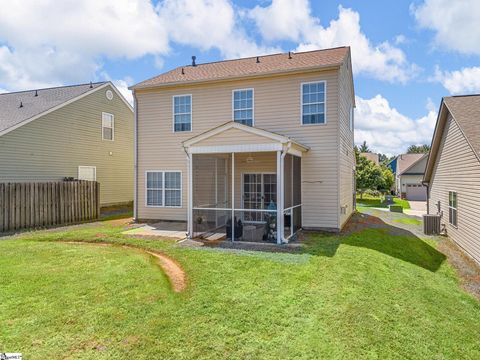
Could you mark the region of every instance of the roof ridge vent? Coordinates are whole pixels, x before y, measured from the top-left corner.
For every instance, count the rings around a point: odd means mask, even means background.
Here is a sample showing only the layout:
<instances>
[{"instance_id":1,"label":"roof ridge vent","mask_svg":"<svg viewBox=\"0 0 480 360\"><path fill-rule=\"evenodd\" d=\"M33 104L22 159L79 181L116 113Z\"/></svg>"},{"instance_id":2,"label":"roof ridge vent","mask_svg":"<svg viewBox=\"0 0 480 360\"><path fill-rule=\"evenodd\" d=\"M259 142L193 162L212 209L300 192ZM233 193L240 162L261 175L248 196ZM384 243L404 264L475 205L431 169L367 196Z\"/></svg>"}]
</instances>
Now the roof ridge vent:
<instances>
[{"instance_id":1,"label":"roof ridge vent","mask_svg":"<svg viewBox=\"0 0 480 360\"><path fill-rule=\"evenodd\" d=\"M19 107L19 108L23 108L23 103L21 100Z\"/></svg>"},{"instance_id":2,"label":"roof ridge vent","mask_svg":"<svg viewBox=\"0 0 480 360\"><path fill-rule=\"evenodd\" d=\"M194 54L192 57L192 65L193 67L197 66L196 61L196 57Z\"/></svg>"}]
</instances>

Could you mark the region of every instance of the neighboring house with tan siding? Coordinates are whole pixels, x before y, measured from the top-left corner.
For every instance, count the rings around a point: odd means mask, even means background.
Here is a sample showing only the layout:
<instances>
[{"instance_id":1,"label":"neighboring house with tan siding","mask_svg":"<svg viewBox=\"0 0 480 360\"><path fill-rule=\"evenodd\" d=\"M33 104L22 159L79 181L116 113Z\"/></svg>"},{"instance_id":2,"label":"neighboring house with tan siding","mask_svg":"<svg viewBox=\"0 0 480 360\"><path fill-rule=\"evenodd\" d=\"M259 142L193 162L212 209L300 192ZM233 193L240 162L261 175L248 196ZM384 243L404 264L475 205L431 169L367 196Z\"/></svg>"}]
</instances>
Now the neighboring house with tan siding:
<instances>
[{"instance_id":1,"label":"neighboring house with tan siding","mask_svg":"<svg viewBox=\"0 0 480 360\"><path fill-rule=\"evenodd\" d=\"M444 97L441 103L426 169L424 181L428 186L428 213L433 214L442 214L441 223L445 228L448 236L480 264L480 120L480 94L471 96L460 96Z\"/></svg>"},{"instance_id":2,"label":"neighboring house with tan siding","mask_svg":"<svg viewBox=\"0 0 480 360\"><path fill-rule=\"evenodd\" d=\"M350 53L347 47L317 51L279 54L202 64L182 66L133 86L136 114L136 186L135 217L139 220L148 219L182 221L191 237L223 236L240 240L286 242L301 228L340 231L354 210L354 174L353 123L354 93Z\"/></svg>"},{"instance_id":3,"label":"neighboring house with tan siding","mask_svg":"<svg viewBox=\"0 0 480 360\"><path fill-rule=\"evenodd\" d=\"M365 152L360 153L360 157L361 156L372 162L377 165L380 165L379 154L375 153Z\"/></svg>"},{"instance_id":4,"label":"neighboring house with tan siding","mask_svg":"<svg viewBox=\"0 0 480 360\"><path fill-rule=\"evenodd\" d=\"M110 82L94 83L0 94L0 182L22 182L59 181L65 178L95 180L100 183L100 200L102 206L129 202L133 201L133 167L134 123L133 108Z\"/></svg>"}]
</instances>

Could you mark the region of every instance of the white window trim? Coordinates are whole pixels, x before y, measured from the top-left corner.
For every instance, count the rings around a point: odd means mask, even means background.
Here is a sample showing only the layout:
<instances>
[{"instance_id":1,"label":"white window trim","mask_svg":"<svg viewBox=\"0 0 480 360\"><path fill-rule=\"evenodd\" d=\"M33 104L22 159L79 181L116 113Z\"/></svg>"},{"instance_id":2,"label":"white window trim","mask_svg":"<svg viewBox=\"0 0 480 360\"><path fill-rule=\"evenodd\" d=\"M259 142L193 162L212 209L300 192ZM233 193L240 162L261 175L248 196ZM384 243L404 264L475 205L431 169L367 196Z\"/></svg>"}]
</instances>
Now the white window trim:
<instances>
[{"instance_id":1,"label":"white window trim","mask_svg":"<svg viewBox=\"0 0 480 360\"><path fill-rule=\"evenodd\" d=\"M175 133L185 133L192 132L193 130L193 98L192 94L181 94L177 95L173 95L172 98L172 132ZM182 97L186 97L186 96L190 97L190 130L188 131L176 131L175 128L175 98ZM180 115L187 114L189 113L180 113L176 115Z\"/></svg>"},{"instance_id":2,"label":"white window trim","mask_svg":"<svg viewBox=\"0 0 480 360\"><path fill-rule=\"evenodd\" d=\"M453 226L454 228L458 228L458 192L456 191L449 190L448 193L448 211L449 209L448 219L449 225ZM457 224L453 224L451 221L450 216L450 209L455 210L456 212L456 220ZM454 193L456 198L456 207L451 206L450 203L450 193Z\"/></svg>"},{"instance_id":3,"label":"white window trim","mask_svg":"<svg viewBox=\"0 0 480 360\"><path fill-rule=\"evenodd\" d=\"M181 170L145 170L145 183L144 187L145 195L145 207L152 208L183 208L183 175ZM176 172L180 173L180 189L166 189L169 190L180 190L180 206L170 206L172 205L166 206L165 203L165 172ZM148 177L147 173L158 173L162 173L162 205L148 205L148 190L147 185Z\"/></svg>"},{"instance_id":4,"label":"white window trim","mask_svg":"<svg viewBox=\"0 0 480 360\"><path fill-rule=\"evenodd\" d=\"M78 166L77 173L77 177L79 180L80 174L80 169L83 168L93 168L94 170L94 181L96 181L97 177L97 173L96 166Z\"/></svg>"},{"instance_id":5,"label":"white window trim","mask_svg":"<svg viewBox=\"0 0 480 360\"><path fill-rule=\"evenodd\" d=\"M244 91L251 90L252 92L252 109L251 107L252 113L252 127L256 126L255 125L255 93L254 88L244 88L240 89L233 89L232 92L232 121L236 122L234 116L235 111L234 106L234 96L235 92L240 91Z\"/></svg>"},{"instance_id":6,"label":"white window trim","mask_svg":"<svg viewBox=\"0 0 480 360\"><path fill-rule=\"evenodd\" d=\"M102 112L102 122L101 126L102 136L102 140L107 141L114 141L115 139L115 118L114 114L109 113L105 112ZM106 115L110 115L112 118L112 139L105 139L103 129L104 129L103 122L103 116Z\"/></svg>"},{"instance_id":7,"label":"white window trim","mask_svg":"<svg viewBox=\"0 0 480 360\"><path fill-rule=\"evenodd\" d=\"M325 80L319 80L315 81L303 82L300 85L300 124L303 126L319 126L326 125L327 123L327 81ZM303 85L309 84L313 84L314 83L324 83L324 119L325 120L323 123L305 124L303 122Z\"/></svg>"}]
</instances>

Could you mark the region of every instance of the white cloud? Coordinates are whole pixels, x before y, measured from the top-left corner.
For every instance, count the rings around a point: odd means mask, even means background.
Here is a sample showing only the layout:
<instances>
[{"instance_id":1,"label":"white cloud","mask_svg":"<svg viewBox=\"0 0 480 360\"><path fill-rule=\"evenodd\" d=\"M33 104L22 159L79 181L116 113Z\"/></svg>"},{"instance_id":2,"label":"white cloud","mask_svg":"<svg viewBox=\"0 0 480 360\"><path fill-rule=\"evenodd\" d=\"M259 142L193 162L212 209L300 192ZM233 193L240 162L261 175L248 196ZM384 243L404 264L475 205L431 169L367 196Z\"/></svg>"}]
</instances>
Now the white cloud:
<instances>
[{"instance_id":1,"label":"white cloud","mask_svg":"<svg viewBox=\"0 0 480 360\"><path fill-rule=\"evenodd\" d=\"M123 58L136 59L146 55L152 55L156 66L162 66L164 57L170 52L172 42L191 46L204 50L215 48L219 50L223 56L228 58L248 55L268 53L279 49L262 47L249 38L239 25L236 12L229 0L167 0L155 6L148 0L82 0L71 2L60 2L53 0L26 0L10 2L7 11L0 11L0 85L12 90L81 82L86 82L97 77L103 70L104 60Z\"/></svg>"},{"instance_id":2,"label":"white cloud","mask_svg":"<svg viewBox=\"0 0 480 360\"><path fill-rule=\"evenodd\" d=\"M132 93L128 88L131 84L131 80L123 80L119 79L121 80L114 80L112 81L113 83L119 91L132 106L133 106L133 97Z\"/></svg>"},{"instance_id":3,"label":"white cloud","mask_svg":"<svg viewBox=\"0 0 480 360\"><path fill-rule=\"evenodd\" d=\"M299 41L307 33L314 30L319 24L319 20L311 16L311 12L308 0L274 0L269 6L265 7L257 6L248 12L248 17L254 19L261 33L264 38L271 41L276 40L286 40Z\"/></svg>"},{"instance_id":4,"label":"white cloud","mask_svg":"<svg viewBox=\"0 0 480 360\"><path fill-rule=\"evenodd\" d=\"M320 20L312 16L308 0L295 0L294 6L288 0L273 0L269 6L265 7L256 6L248 15L254 19L259 30L264 38L272 40L283 40L300 41L297 51L304 51L350 45L352 50L352 61L355 73L365 73L374 78L391 82L406 82L417 74L420 69L415 65L409 63L404 52L386 41L378 44L373 44L362 31L360 25L360 16L358 12L339 6L339 19L332 20L327 28L320 25Z\"/></svg>"},{"instance_id":5,"label":"white cloud","mask_svg":"<svg viewBox=\"0 0 480 360\"><path fill-rule=\"evenodd\" d=\"M168 38L161 18L148 0L89 0L70 2L25 0L10 3L7 11L0 12L0 41L7 45L0 47L0 84L12 90L58 85L66 83L87 82L102 68L101 58L136 58L148 54L162 54L168 52Z\"/></svg>"},{"instance_id":6,"label":"white cloud","mask_svg":"<svg viewBox=\"0 0 480 360\"><path fill-rule=\"evenodd\" d=\"M432 105L431 100L427 102L427 115L417 119L412 119L398 112L395 108L391 107L387 99L380 95L377 95L370 99L364 99L356 96L355 125L355 142L359 145L365 141L373 151L393 155L405 152L409 145L430 144L437 116L437 113Z\"/></svg>"},{"instance_id":7,"label":"white cloud","mask_svg":"<svg viewBox=\"0 0 480 360\"><path fill-rule=\"evenodd\" d=\"M456 51L467 54L480 54L480 31L478 31L478 20L480 17L480 1L476 0L463 0L459 1L443 0L425 0L421 5L417 6L412 5L411 10L417 21L421 27L433 30L435 33L435 44L440 47Z\"/></svg>"},{"instance_id":8,"label":"white cloud","mask_svg":"<svg viewBox=\"0 0 480 360\"><path fill-rule=\"evenodd\" d=\"M230 2L226 0L199 0L195 1L183 0L168 0L157 5L157 11L164 22L168 33L172 41L182 44L186 44L204 50L208 50L214 48L218 49L225 58L231 58L249 56L270 53L279 49L259 46L245 34L244 30L238 25L237 16L235 10Z\"/></svg>"},{"instance_id":9,"label":"white cloud","mask_svg":"<svg viewBox=\"0 0 480 360\"><path fill-rule=\"evenodd\" d=\"M451 71L443 71L438 67L436 67L434 76L432 80L440 82L451 94L459 94L476 93L480 92L480 67L471 67L463 68L459 70Z\"/></svg>"}]
</instances>

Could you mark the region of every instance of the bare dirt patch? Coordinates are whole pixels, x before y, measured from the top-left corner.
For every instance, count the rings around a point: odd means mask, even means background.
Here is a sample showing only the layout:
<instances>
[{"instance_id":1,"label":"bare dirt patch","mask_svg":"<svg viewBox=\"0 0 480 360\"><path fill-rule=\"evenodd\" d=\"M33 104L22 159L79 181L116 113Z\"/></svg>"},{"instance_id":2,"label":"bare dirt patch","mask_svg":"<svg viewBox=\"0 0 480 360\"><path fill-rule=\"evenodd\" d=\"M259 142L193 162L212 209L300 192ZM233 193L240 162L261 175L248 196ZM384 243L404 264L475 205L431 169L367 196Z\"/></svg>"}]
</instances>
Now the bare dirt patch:
<instances>
[{"instance_id":1,"label":"bare dirt patch","mask_svg":"<svg viewBox=\"0 0 480 360\"><path fill-rule=\"evenodd\" d=\"M155 257L158 261L159 266L160 266L167 276L171 284L172 288L174 292L181 292L185 290L187 285L186 276L185 272L177 262L166 255L159 252L147 250L138 247L126 245L120 245L124 248L131 249L149 254L151 256ZM98 242L66 241L61 243L72 244L86 244L100 246L117 246L119 245L105 242Z\"/></svg>"},{"instance_id":2,"label":"bare dirt patch","mask_svg":"<svg viewBox=\"0 0 480 360\"><path fill-rule=\"evenodd\" d=\"M477 264L460 249L454 242L447 238L446 238L438 244L438 250L447 255L449 263L455 268L460 277L462 287L470 293L480 300L480 266Z\"/></svg>"}]
</instances>

